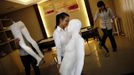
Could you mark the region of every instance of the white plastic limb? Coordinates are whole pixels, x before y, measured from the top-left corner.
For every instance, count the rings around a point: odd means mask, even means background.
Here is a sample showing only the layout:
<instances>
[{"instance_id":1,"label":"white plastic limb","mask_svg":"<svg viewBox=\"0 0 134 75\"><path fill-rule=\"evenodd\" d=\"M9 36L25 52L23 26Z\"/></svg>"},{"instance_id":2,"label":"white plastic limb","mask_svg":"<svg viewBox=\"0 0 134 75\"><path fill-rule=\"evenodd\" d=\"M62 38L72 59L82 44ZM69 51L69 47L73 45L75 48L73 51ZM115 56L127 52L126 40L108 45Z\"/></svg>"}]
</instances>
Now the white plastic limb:
<instances>
[{"instance_id":1,"label":"white plastic limb","mask_svg":"<svg viewBox=\"0 0 134 75\"><path fill-rule=\"evenodd\" d=\"M35 66L38 66L41 60L41 59L30 47L26 45L24 39L22 35L21 30L20 22L16 22L18 23L13 23L15 24L11 25L11 30L15 38L18 38L20 40L19 43L20 47L24 50L30 55L36 59L37 61L37 65Z\"/></svg>"},{"instance_id":2,"label":"white plastic limb","mask_svg":"<svg viewBox=\"0 0 134 75\"><path fill-rule=\"evenodd\" d=\"M44 56L39 48L39 47L35 41L33 40L28 31L24 24L22 23L24 27L23 27L21 31L24 36L28 42L32 44L32 45L38 53L41 58L45 57Z\"/></svg>"},{"instance_id":3,"label":"white plastic limb","mask_svg":"<svg viewBox=\"0 0 134 75\"><path fill-rule=\"evenodd\" d=\"M36 67L37 65L38 67L41 61L43 59L41 58L28 46L22 41L19 42L19 43L21 47L22 48L29 54L34 57L37 61Z\"/></svg>"},{"instance_id":4,"label":"white plastic limb","mask_svg":"<svg viewBox=\"0 0 134 75\"><path fill-rule=\"evenodd\" d=\"M80 39L78 39L76 43L77 44L76 48L77 47L76 51L77 49L77 61L76 59L77 62L75 68L75 74L73 75L81 75L82 69L83 69L84 61L84 54L85 56L84 51L84 40Z\"/></svg>"}]
</instances>

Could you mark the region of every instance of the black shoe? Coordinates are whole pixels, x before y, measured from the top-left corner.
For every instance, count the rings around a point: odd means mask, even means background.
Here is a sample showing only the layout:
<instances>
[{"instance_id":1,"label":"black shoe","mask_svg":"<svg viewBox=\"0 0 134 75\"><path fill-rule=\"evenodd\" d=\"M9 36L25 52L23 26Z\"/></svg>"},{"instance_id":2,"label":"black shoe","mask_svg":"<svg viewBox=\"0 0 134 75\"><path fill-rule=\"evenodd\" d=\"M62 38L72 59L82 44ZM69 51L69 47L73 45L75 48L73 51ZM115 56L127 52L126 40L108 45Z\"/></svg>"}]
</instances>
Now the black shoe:
<instances>
[{"instance_id":1,"label":"black shoe","mask_svg":"<svg viewBox=\"0 0 134 75\"><path fill-rule=\"evenodd\" d=\"M114 47L113 52L117 52L117 48L115 48Z\"/></svg>"}]
</instances>

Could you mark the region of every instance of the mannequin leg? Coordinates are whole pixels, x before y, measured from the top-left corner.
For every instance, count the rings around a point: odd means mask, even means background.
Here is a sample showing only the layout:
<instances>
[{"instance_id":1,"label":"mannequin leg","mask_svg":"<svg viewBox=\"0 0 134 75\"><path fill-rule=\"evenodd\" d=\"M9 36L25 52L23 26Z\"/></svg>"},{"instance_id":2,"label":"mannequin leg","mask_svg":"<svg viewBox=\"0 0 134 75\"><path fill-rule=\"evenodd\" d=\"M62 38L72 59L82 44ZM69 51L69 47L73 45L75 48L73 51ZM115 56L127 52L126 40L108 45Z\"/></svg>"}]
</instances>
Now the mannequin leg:
<instances>
[{"instance_id":1,"label":"mannequin leg","mask_svg":"<svg viewBox=\"0 0 134 75\"><path fill-rule=\"evenodd\" d=\"M13 25L11 26L11 30L15 38L18 38L20 40L19 43L20 47L21 47L30 55L34 57L37 61L37 66L38 66L41 60L41 59L30 47L25 44L24 40L20 31L20 30L19 26Z\"/></svg>"},{"instance_id":2,"label":"mannequin leg","mask_svg":"<svg viewBox=\"0 0 134 75\"><path fill-rule=\"evenodd\" d=\"M37 61L36 67L37 66L39 66L41 59L31 48L24 43L25 42L20 41L19 43L20 47L24 49L27 53L34 57Z\"/></svg>"},{"instance_id":3,"label":"mannequin leg","mask_svg":"<svg viewBox=\"0 0 134 75\"><path fill-rule=\"evenodd\" d=\"M77 64L75 68L75 74L73 75L81 75L84 63L84 57L80 57L82 58L78 58L77 63L75 64Z\"/></svg>"},{"instance_id":4,"label":"mannequin leg","mask_svg":"<svg viewBox=\"0 0 134 75\"><path fill-rule=\"evenodd\" d=\"M41 58L45 57L44 56L39 48L39 47L35 41L33 40L28 31L26 27L24 27L21 31L24 36L28 42L32 44L32 45L38 53Z\"/></svg>"}]
</instances>

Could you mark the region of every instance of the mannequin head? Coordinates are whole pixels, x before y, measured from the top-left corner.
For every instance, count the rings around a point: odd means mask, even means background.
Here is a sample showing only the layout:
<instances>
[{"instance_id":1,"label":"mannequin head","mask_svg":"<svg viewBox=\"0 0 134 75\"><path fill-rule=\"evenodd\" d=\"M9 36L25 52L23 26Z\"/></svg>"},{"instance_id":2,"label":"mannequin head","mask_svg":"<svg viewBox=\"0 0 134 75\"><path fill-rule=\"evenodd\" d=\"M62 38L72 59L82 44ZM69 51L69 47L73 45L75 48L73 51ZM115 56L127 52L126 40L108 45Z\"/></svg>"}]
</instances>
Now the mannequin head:
<instances>
[{"instance_id":1,"label":"mannequin head","mask_svg":"<svg viewBox=\"0 0 134 75\"><path fill-rule=\"evenodd\" d=\"M66 28L67 24L68 26L69 19L69 15L67 13L63 12L61 13L56 15L56 27L59 26L63 29Z\"/></svg>"},{"instance_id":2,"label":"mannequin head","mask_svg":"<svg viewBox=\"0 0 134 75\"><path fill-rule=\"evenodd\" d=\"M75 34L79 34L80 33L81 25L82 25L80 20L78 19L72 19L69 23L68 27L66 28L68 28L68 32L72 35Z\"/></svg>"}]
</instances>

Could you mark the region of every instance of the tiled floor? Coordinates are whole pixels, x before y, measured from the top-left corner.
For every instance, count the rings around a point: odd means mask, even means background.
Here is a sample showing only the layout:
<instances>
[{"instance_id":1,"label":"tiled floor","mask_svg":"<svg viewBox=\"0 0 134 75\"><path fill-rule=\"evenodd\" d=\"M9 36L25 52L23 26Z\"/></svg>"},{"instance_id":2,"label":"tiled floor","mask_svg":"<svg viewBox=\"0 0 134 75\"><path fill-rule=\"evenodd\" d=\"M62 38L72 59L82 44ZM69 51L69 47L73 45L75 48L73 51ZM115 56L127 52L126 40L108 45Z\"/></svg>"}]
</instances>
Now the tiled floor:
<instances>
[{"instance_id":1,"label":"tiled floor","mask_svg":"<svg viewBox=\"0 0 134 75\"><path fill-rule=\"evenodd\" d=\"M118 51L116 52L112 52L111 44L110 43L108 39L107 40L106 44L108 47L110 51L110 55L109 57L105 57L104 53L105 53L103 49L99 49L96 41L91 40L90 42L89 40L88 46L85 42L85 52L86 54L85 59L84 70L83 68L84 72L84 75L134 75L134 41L130 40L126 39L128 38L122 37L116 37L116 41L118 46ZM53 62L52 51L48 51L46 52L45 53L45 59L46 63L42 64L40 67L41 71L41 75L59 75L58 73L58 69L57 69L55 64ZM132 74L129 74L130 73Z\"/></svg>"}]
</instances>

